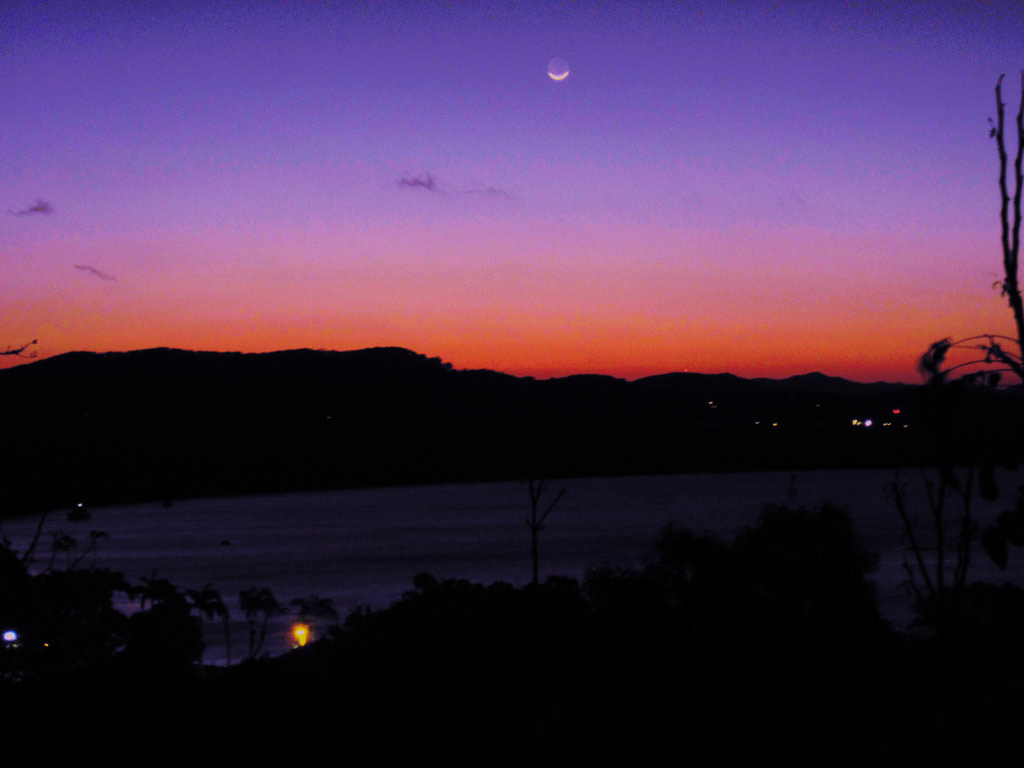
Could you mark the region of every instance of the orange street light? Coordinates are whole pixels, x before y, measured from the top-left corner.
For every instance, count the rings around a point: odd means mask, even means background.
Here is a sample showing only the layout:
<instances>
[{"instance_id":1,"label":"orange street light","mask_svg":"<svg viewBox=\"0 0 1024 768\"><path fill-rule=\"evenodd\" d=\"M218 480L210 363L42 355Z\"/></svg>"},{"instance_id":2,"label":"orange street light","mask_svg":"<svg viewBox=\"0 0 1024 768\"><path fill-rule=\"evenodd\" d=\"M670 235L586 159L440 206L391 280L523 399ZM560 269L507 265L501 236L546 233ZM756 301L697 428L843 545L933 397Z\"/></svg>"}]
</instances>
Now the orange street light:
<instances>
[{"instance_id":1,"label":"orange street light","mask_svg":"<svg viewBox=\"0 0 1024 768\"><path fill-rule=\"evenodd\" d=\"M309 641L312 634L312 630L309 624L297 622L291 625L291 634L293 642L293 648L305 646Z\"/></svg>"}]
</instances>

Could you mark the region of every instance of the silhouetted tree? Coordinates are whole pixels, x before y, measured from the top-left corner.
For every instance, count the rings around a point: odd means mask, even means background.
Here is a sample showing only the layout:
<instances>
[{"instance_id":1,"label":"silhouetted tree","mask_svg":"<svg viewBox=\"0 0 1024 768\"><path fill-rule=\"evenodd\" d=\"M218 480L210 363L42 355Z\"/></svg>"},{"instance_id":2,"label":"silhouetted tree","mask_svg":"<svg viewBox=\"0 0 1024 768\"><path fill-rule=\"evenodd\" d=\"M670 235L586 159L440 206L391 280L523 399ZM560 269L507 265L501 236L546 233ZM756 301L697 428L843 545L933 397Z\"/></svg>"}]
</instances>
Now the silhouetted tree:
<instances>
[{"instance_id":1,"label":"silhouetted tree","mask_svg":"<svg viewBox=\"0 0 1024 768\"><path fill-rule=\"evenodd\" d=\"M52 571L58 554L59 553L71 554L69 553L76 548L77 542L73 537L60 531L56 531L51 534L52 538L51 545L51 554L50 559L44 571Z\"/></svg>"},{"instance_id":2,"label":"silhouetted tree","mask_svg":"<svg viewBox=\"0 0 1024 768\"><path fill-rule=\"evenodd\" d=\"M1003 278L996 282L1012 311L1016 337L987 333L954 341L948 338L933 343L921 362L922 371L934 381L948 381L950 373L967 368L977 377L1002 371L1014 373L1020 382L1024 382L1024 307L1019 280L1020 237L1022 218L1022 192L1024 188L1024 73L1022 70L1020 104L1016 117L1017 145L1013 165L1014 178L1012 197L1008 177L1009 157L1006 148L1005 123L1005 104L1002 99L1002 86L1004 75L999 76L995 90L997 113L996 121L989 119L991 137L996 139L1000 168L999 175L1001 239ZM970 349L983 353L982 357L970 359L947 368L942 368L951 349ZM1007 348L1002 342L1008 342L1013 348ZM999 383L997 376L991 383Z\"/></svg>"},{"instance_id":3,"label":"silhouetted tree","mask_svg":"<svg viewBox=\"0 0 1024 768\"><path fill-rule=\"evenodd\" d=\"M231 662L230 632L229 621L229 612L218 591L212 588L211 584L207 583L200 589L186 589L185 596L189 602L191 610L195 611L202 627L203 618L211 620L215 618L221 618L223 622L225 638L227 659L227 665L230 666ZM203 659L200 655L200 664Z\"/></svg>"},{"instance_id":4,"label":"silhouetted tree","mask_svg":"<svg viewBox=\"0 0 1024 768\"><path fill-rule=\"evenodd\" d=\"M157 577L155 571L148 576L141 577L142 584L134 589L140 601L140 610L145 610L147 601L153 605L163 602L172 601L180 598L177 588L168 580Z\"/></svg>"},{"instance_id":5,"label":"silhouetted tree","mask_svg":"<svg viewBox=\"0 0 1024 768\"><path fill-rule=\"evenodd\" d=\"M44 514L25 552L20 557L5 538L0 546L0 625L17 633L16 648L1 650L0 676L11 675L18 678L35 672L90 668L111 659L125 643L126 617L113 606L114 593L131 594L131 588L120 573L94 568L77 569L83 558L105 534L94 531L90 533L90 543L76 559L58 568L58 553L70 554L77 546L75 539L61 532L51 533L51 554L48 564L35 575L28 570L41 535Z\"/></svg>"},{"instance_id":6,"label":"silhouetted tree","mask_svg":"<svg viewBox=\"0 0 1024 768\"><path fill-rule=\"evenodd\" d=\"M71 552L78 547L78 540L62 531L52 532L51 555L48 565L43 572L53 570L58 553L65 553L70 558ZM65 566L64 570L73 570L91 553L95 550L100 539L108 538L107 532L91 530L88 535L88 543L80 552L77 558L71 561ZM34 550L35 544L30 545L30 551Z\"/></svg>"},{"instance_id":7,"label":"silhouetted tree","mask_svg":"<svg viewBox=\"0 0 1024 768\"><path fill-rule=\"evenodd\" d=\"M566 491L561 488L542 514L538 514L541 497L544 493L546 480L542 479L536 481L531 477L528 482L531 510L530 517L524 521L530 531L531 537L531 550L532 572L531 583L537 585L539 580L539 562L538 539L539 532L544 528L544 523Z\"/></svg>"},{"instance_id":8,"label":"silhouetted tree","mask_svg":"<svg viewBox=\"0 0 1024 768\"><path fill-rule=\"evenodd\" d=\"M129 586L120 573L99 569L49 570L40 574L32 580L29 593L36 606L28 620L25 632L46 667L52 669L70 669L74 667L90 667L109 659L124 645L128 635L125 617L114 607L113 598L116 592L128 593Z\"/></svg>"},{"instance_id":9,"label":"silhouetted tree","mask_svg":"<svg viewBox=\"0 0 1024 768\"><path fill-rule=\"evenodd\" d=\"M290 601L290 605L296 609L296 616L299 621L312 625L316 619L330 620L332 626L337 628L340 618L332 600L328 598L323 598L315 594L302 598L296 598Z\"/></svg>"},{"instance_id":10,"label":"silhouetted tree","mask_svg":"<svg viewBox=\"0 0 1024 768\"><path fill-rule=\"evenodd\" d=\"M40 539L42 535L44 524L50 510L44 510L40 515L34 534L25 550L20 557L20 561L26 568L31 565Z\"/></svg>"},{"instance_id":11,"label":"silhouetted tree","mask_svg":"<svg viewBox=\"0 0 1024 768\"><path fill-rule=\"evenodd\" d=\"M994 357L1007 365L1024 381L1024 308L1018 279L1021 223L1021 200L1024 177L1021 166L1024 159L1024 71L1021 72L1020 103L1016 117L1017 147L1014 163L1014 183L1012 223L1010 217L1010 197L1007 181L1008 158L1005 146L1004 121L1005 105L1001 99L1002 74L996 85L997 123L992 129L997 142L1000 163L1001 223L1001 241L1003 256L1004 278L1000 285L1003 294L1007 299L1013 314L1017 336L1016 341L1017 349L1012 353L1007 352L993 342L989 346Z\"/></svg>"},{"instance_id":12,"label":"silhouetted tree","mask_svg":"<svg viewBox=\"0 0 1024 768\"><path fill-rule=\"evenodd\" d=\"M1016 114L1017 140L1011 188L1002 87L1004 76L1000 74L995 89L997 117L990 120L990 137L996 140L999 163L1000 219L1003 278L995 283L1007 300L1014 320L1015 337L987 333L954 341L948 338L934 342L919 362L928 383L924 393L928 414L929 441L934 449L937 470L935 479L927 478L925 485L929 514L927 541L907 509L904 490L897 479L890 487L912 552L914 564L905 564L919 607L933 603L925 612L932 617L943 617L942 605L951 591L962 591L967 583L972 545L978 535L978 524L972 503L976 495L989 500L999 497L995 476L996 464L1013 462L1015 457L996 453L1017 450L1020 438L1011 438L1009 446L996 441L996 420L985 409L993 391L1004 386L1002 374L1011 373L1018 385L1024 382L1024 308L1019 279L1022 190L1024 186L1024 76L1021 72L1020 105ZM1008 544L1024 545L1024 504L1020 504L983 530L980 543L1000 568L1006 565ZM929 568L923 550L935 548L934 564ZM949 361L950 353L960 350L975 353ZM945 573L952 566L951 579ZM954 469L956 462L965 468Z\"/></svg>"},{"instance_id":13,"label":"silhouetted tree","mask_svg":"<svg viewBox=\"0 0 1024 768\"><path fill-rule=\"evenodd\" d=\"M337 623L340 617L334 606L333 600L314 594L304 598L296 598L290 601L290 605L296 609L297 618L303 621L316 618L325 618L330 619Z\"/></svg>"},{"instance_id":14,"label":"silhouetted tree","mask_svg":"<svg viewBox=\"0 0 1024 768\"><path fill-rule=\"evenodd\" d=\"M200 620L191 616L189 604L182 593L169 582L162 579L150 579L148 586L148 598L151 602L150 609L134 612L128 619L128 640L124 653L125 659L150 671L177 674L201 659L203 644Z\"/></svg>"},{"instance_id":15,"label":"silhouetted tree","mask_svg":"<svg viewBox=\"0 0 1024 768\"><path fill-rule=\"evenodd\" d=\"M863 548L844 509L826 503L812 510L782 506L768 506L755 526L747 529L736 538L732 550L747 582L757 585L756 598L761 608L789 630L806 634L810 630L848 640L859 630L877 629L880 621L873 586L867 578L877 565L877 558Z\"/></svg>"},{"instance_id":16,"label":"silhouetted tree","mask_svg":"<svg viewBox=\"0 0 1024 768\"><path fill-rule=\"evenodd\" d=\"M153 575L143 578L143 586L133 588L120 573L98 568L78 568L82 560L106 534L91 530L89 545L79 550L75 539L59 531L52 533L51 556L45 568L33 575L27 567L40 535L38 531L24 556L18 557L5 540L0 547L0 625L18 633L12 647L0 647L0 676L17 680L30 679L37 673L69 672L106 675L120 663L175 674L202 657L201 624L189 615L189 606L182 594L170 583ZM140 601L140 609L127 618L115 605L114 596L119 593ZM58 554L69 554L78 548L79 557L62 565Z\"/></svg>"},{"instance_id":17,"label":"silhouetted tree","mask_svg":"<svg viewBox=\"0 0 1024 768\"><path fill-rule=\"evenodd\" d=\"M82 550L77 559L76 559L67 566L69 570L76 568L84 559L87 556L95 550L100 540L106 538L110 538L106 532L102 531L91 530L88 535L89 542Z\"/></svg>"},{"instance_id":18,"label":"silhouetted tree","mask_svg":"<svg viewBox=\"0 0 1024 768\"><path fill-rule=\"evenodd\" d=\"M286 608L280 604L269 588L252 586L239 592L240 605L249 623L249 647L248 658L254 658L262 650L269 621L272 616L280 615L287 612ZM258 636L256 622L258 616L262 616Z\"/></svg>"}]
</instances>

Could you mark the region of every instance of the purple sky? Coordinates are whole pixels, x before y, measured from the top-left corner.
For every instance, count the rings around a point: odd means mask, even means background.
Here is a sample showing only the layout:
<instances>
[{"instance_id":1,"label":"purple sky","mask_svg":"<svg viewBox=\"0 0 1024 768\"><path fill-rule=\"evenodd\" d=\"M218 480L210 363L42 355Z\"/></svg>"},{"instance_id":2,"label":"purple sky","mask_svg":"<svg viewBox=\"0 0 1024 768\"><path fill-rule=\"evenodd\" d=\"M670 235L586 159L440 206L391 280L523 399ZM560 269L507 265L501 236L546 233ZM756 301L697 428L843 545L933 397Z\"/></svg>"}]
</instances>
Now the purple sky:
<instances>
[{"instance_id":1,"label":"purple sky","mask_svg":"<svg viewBox=\"0 0 1024 768\"><path fill-rule=\"evenodd\" d=\"M916 380L915 359L934 339L1007 329L1010 315L991 283L999 278L997 152L987 134L997 76L1007 72L1006 101L1015 114L1024 59L1024 3L830 3L113 2L5 2L0 39L2 209L11 212L0 227L2 345L38 337L40 354L162 346L243 351L399 345L464 366L543 376L588 371L631 377L682 369L774 376L817 370L853 378ZM554 83L545 70L556 55L569 62L569 78Z\"/></svg>"}]
</instances>

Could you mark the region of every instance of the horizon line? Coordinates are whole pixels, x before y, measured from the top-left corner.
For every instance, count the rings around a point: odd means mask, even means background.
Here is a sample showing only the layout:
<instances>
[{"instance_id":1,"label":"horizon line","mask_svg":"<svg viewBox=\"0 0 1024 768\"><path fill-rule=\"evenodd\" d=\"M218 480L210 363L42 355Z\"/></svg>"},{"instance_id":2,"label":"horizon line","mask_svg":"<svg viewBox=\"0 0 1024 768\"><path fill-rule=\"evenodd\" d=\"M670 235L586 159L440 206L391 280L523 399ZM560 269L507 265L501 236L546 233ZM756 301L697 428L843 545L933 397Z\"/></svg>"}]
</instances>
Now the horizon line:
<instances>
[{"instance_id":1,"label":"horizon line","mask_svg":"<svg viewBox=\"0 0 1024 768\"><path fill-rule=\"evenodd\" d=\"M167 351L203 354L242 355L269 355L293 352L308 352L342 354L379 350L400 350L428 359L436 359L458 371L488 371L521 379L554 380L582 376L596 376L631 382L662 376L680 374L703 376L733 376L740 379L781 381L811 376L816 376L864 384L894 384L908 386L919 386L910 382L879 379L867 380L826 373L820 369L782 376L757 375L746 376L726 370L710 372L706 371L693 371L688 368L671 370L631 377L589 370L548 376L514 372L490 367L456 367L454 363L439 356L419 352L412 348L395 345L380 345L347 349L337 349L306 347L286 348L262 351L194 349L162 345L123 350L106 350L102 351L79 349L62 352L47 356L17 357L7 360L0 358L0 362L9 363L0 367L0 372L69 355L81 354L98 355L117 355L166 350Z\"/></svg>"}]
</instances>

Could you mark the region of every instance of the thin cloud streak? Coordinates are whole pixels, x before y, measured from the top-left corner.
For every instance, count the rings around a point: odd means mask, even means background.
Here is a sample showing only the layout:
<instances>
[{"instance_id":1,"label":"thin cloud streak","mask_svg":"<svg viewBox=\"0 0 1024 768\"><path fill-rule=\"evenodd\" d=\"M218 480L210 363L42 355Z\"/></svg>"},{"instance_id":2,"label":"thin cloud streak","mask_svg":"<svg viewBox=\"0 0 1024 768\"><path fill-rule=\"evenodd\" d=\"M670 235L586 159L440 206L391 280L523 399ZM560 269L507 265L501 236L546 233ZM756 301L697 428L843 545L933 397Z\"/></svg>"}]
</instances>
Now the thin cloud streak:
<instances>
[{"instance_id":1,"label":"thin cloud streak","mask_svg":"<svg viewBox=\"0 0 1024 768\"><path fill-rule=\"evenodd\" d=\"M435 175L429 171L415 176L407 174L401 177L397 183L399 187L414 189L423 189L433 194L446 195L467 195L491 198L497 198L513 200L518 198L516 194L500 187L491 185L470 187L461 189L452 189L442 186Z\"/></svg>"},{"instance_id":2,"label":"thin cloud streak","mask_svg":"<svg viewBox=\"0 0 1024 768\"><path fill-rule=\"evenodd\" d=\"M88 273L102 280L112 281L116 281L116 277L113 276L89 265L83 265L75 264L74 268Z\"/></svg>"},{"instance_id":3,"label":"thin cloud streak","mask_svg":"<svg viewBox=\"0 0 1024 768\"><path fill-rule=\"evenodd\" d=\"M479 196L495 199L496 198L512 200L518 199L518 196L514 193L499 187L489 186L484 187L472 188L457 191L459 194Z\"/></svg>"},{"instance_id":4,"label":"thin cloud streak","mask_svg":"<svg viewBox=\"0 0 1024 768\"><path fill-rule=\"evenodd\" d=\"M408 188L421 188L433 193L438 193L437 181L433 174L428 172L417 176L412 176L406 175L398 180L398 186Z\"/></svg>"},{"instance_id":5,"label":"thin cloud streak","mask_svg":"<svg viewBox=\"0 0 1024 768\"><path fill-rule=\"evenodd\" d=\"M23 216L35 214L48 215L53 213L53 206L48 202L43 200L37 199L33 205L25 209L17 211L13 210L8 210L9 214L19 216Z\"/></svg>"}]
</instances>

